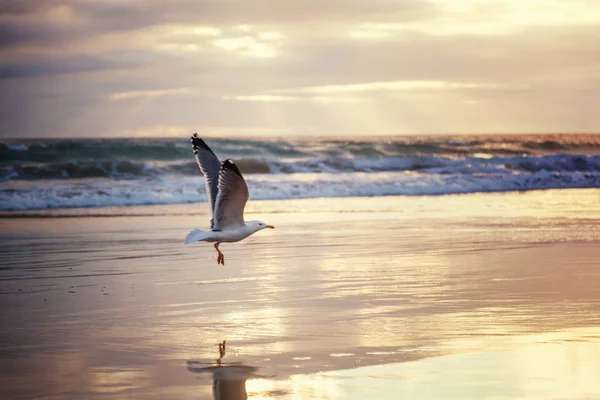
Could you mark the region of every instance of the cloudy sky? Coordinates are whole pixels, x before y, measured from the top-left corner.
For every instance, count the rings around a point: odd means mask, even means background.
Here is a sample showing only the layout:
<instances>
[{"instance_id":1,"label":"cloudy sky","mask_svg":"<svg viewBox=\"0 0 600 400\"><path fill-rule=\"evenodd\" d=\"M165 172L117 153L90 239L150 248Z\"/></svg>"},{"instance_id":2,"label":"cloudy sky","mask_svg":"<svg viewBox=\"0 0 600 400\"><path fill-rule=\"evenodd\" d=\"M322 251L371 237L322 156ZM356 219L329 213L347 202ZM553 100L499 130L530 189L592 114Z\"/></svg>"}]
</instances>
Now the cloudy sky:
<instances>
[{"instance_id":1,"label":"cloudy sky","mask_svg":"<svg viewBox=\"0 0 600 400\"><path fill-rule=\"evenodd\" d=\"M429 133L532 132L600 132L600 0L94 0L0 0L0 137L83 136L170 136L197 131L204 135L352 135Z\"/></svg>"}]
</instances>

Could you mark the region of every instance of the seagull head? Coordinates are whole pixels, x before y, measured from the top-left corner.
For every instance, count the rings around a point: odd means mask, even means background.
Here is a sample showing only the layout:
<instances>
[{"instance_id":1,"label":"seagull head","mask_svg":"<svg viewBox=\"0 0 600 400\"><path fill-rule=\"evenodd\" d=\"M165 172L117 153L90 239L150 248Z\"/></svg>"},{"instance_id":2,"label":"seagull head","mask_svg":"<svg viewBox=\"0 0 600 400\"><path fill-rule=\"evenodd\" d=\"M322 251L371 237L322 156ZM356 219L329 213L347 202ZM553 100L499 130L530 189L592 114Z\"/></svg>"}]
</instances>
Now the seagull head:
<instances>
[{"instance_id":1,"label":"seagull head","mask_svg":"<svg viewBox=\"0 0 600 400\"><path fill-rule=\"evenodd\" d=\"M249 221L245 224L255 232L259 231L266 228L274 229L274 226L272 225L267 224L261 221Z\"/></svg>"}]
</instances>

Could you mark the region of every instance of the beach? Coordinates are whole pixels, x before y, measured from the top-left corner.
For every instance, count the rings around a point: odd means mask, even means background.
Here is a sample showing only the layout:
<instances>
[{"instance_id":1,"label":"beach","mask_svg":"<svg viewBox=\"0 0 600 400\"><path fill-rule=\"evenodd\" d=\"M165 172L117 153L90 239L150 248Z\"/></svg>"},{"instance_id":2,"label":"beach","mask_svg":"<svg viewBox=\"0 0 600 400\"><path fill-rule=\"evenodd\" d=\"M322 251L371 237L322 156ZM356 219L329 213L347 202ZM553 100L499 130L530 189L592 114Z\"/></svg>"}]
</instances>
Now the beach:
<instances>
[{"instance_id":1,"label":"beach","mask_svg":"<svg viewBox=\"0 0 600 400\"><path fill-rule=\"evenodd\" d=\"M277 227L239 243L222 245L226 266L218 266L211 244L182 244L190 229L206 227L210 218L206 203L23 211L2 214L0 288L3 324L0 328L0 398L71 399L212 399L214 368L220 341L228 341L222 367L247 366L250 372L242 378L248 398L334 399L395 398L464 399L591 399L600 397L600 262L600 189L568 189L520 192L453 194L437 196L396 196L266 200L250 200L245 219L259 219Z\"/></svg>"},{"instance_id":2,"label":"beach","mask_svg":"<svg viewBox=\"0 0 600 400\"><path fill-rule=\"evenodd\" d=\"M600 1L504 1L394 0L380 1L0 0L0 400L600 400L600 112Z\"/></svg>"}]
</instances>

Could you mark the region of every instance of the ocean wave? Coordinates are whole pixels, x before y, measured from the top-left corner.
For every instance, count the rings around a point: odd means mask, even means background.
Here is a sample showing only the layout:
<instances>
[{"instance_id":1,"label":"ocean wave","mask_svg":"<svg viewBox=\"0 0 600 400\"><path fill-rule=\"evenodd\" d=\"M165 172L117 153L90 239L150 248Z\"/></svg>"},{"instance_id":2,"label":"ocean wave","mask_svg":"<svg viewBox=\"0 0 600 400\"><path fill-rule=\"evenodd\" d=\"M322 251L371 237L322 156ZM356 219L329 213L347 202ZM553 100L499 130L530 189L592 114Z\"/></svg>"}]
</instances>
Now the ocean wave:
<instances>
[{"instance_id":1,"label":"ocean wave","mask_svg":"<svg viewBox=\"0 0 600 400\"><path fill-rule=\"evenodd\" d=\"M600 135L573 135L509 136L429 136L344 139L300 139L296 138L264 140L254 139L206 139L211 147L219 156L245 159L258 158L281 159L320 158L339 157L343 158L374 157L428 156L447 157L468 157L479 153L495 156L540 155L555 152L596 154L600 153ZM47 163L72 162L77 160L94 161L111 161L123 159L131 161L160 161L171 162L188 160L192 155L187 136L174 139L151 139L147 138L125 139L50 139L8 140L0 141L0 164L23 163Z\"/></svg>"},{"instance_id":2,"label":"ocean wave","mask_svg":"<svg viewBox=\"0 0 600 400\"><path fill-rule=\"evenodd\" d=\"M29 147L27 145L21 144L7 144L6 147L7 150L12 151L18 152L27 151L29 150Z\"/></svg>"},{"instance_id":3,"label":"ocean wave","mask_svg":"<svg viewBox=\"0 0 600 400\"><path fill-rule=\"evenodd\" d=\"M54 179L60 180L69 179L96 178L133 179L144 177L155 177L165 175L197 175L201 173L195 161L188 161L176 163L140 162L126 160L104 161L93 161L82 160L78 161L39 164L26 163L13 165L8 167L0 168L0 181ZM269 173L276 169L277 161L272 164L254 159L243 159L236 162L246 174L263 173Z\"/></svg>"},{"instance_id":4,"label":"ocean wave","mask_svg":"<svg viewBox=\"0 0 600 400\"><path fill-rule=\"evenodd\" d=\"M337 173L287 175L279 174L247 176L252 199L282 199L401 195L440 195L464 193L518 191L567 188L600 188L600 172L555 172L543 170L531 173L498 172L486 174L430 174L417 172ZM185 177L178 179L148 179L116 182L110 179L86 180L72 182L42 181L10 186L0 191L0 211L19 211L49 209L193 203L207 201L202 177Z\"/></svg>"},{"instance_id":5,"label":"ocean wave","mask_svg":"<svg viewBox=\"0 0 600 400\"><path fill-rule=\"evenodd\" d=\"M546 136L523 137L430 137L359 139L276 139L270 140L210 139L210 145L218 156L232 157L249 182L252 197L258 199L280 199L314 197L403 195L434 195L491 191L531 190L557 188L600 188L600 135ZM0 211L18 210L118 206L198 202L206 200L201 173L193 158L187 139L22 140L0 142Z\"/></svg>"},{"instance_id":6,"label":"ocean wave","mask_svg":"<svg viewBox=\"0 0 600 400\"><path fill-rule=\"evenodd\" d=\"M593 172L600 171L600 156L555 154L543 156L483 157L456 157L452 158L431 156L373 157L337 157L298 159L266 159L244 158L234 161L245 175L258 174L331 173L360 172L370 173L381 172L416 171L443 174L477 174L507 171L524 172L555 171L570 171ZM0 177L1 181L16 180L104 178L123 179L136 179L142 177L158 177L167 175L196 176L201 172L194 161L168 162L116 160L112 161L80 161L39 164L24 163L0 168Z\"/></svg>"},{"instance_id":7,"label":"ocean wave","mask_svg":"<svg viewBox=\"0 0 600 400\"><path fill-rule=\"evenodd\" d=\"M158 161L173 161L189 159L193 155L187 138L180 138L176 140L170 139L99 139L77 140L30 140L26 142L0 142L0 161L4 163L9 162L26 162L35 163L68 162L75 160L98 161L108 161L120 159L135 161L151 160ZM305 157L314 155L314 149L320 145L314 143L304 147L302 143L248 140L230 140L216 139L211 142L211 147L216 153L230 157L248 156L257 157L269 156L274 157ZM307 146L306 151L302 148Z\"/></svg>"}]
</instances>

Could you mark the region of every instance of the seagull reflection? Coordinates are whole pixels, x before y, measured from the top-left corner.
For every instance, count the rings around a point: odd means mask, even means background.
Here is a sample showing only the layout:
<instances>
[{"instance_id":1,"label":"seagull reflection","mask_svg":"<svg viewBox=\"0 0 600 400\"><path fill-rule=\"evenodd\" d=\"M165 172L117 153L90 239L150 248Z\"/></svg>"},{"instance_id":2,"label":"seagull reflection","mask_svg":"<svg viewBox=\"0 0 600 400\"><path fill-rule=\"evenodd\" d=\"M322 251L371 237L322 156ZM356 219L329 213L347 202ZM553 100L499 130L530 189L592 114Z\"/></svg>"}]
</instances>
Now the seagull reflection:
<instances>
[{"instance_id":1,"label":"seagull reflection","mask_svg":"<svg viewBox=\"0 0 600 400\"><path fill-rule=\"evenodd\" d=\"M248 398L246 390L246 380L255 377L259 377L255 373L258 369L257 367L249 366L242 363L223 363L222 360L226 352L226 340L219 344L219 357L214 364L208 364L196 361L188 361L187 366L188 371L195 373L211 373L213 381L213 395L215 400L245 400Z\"/></svg>"}]
</instances>

